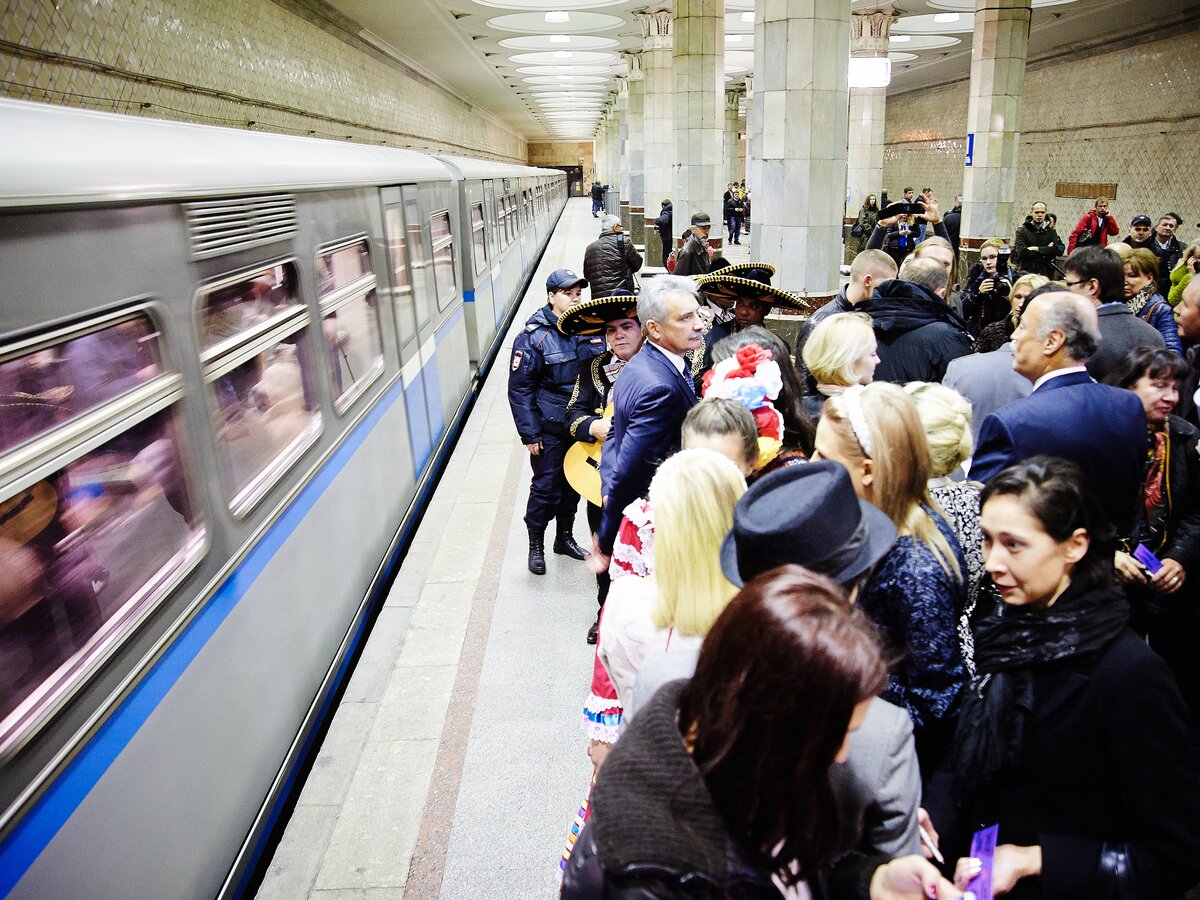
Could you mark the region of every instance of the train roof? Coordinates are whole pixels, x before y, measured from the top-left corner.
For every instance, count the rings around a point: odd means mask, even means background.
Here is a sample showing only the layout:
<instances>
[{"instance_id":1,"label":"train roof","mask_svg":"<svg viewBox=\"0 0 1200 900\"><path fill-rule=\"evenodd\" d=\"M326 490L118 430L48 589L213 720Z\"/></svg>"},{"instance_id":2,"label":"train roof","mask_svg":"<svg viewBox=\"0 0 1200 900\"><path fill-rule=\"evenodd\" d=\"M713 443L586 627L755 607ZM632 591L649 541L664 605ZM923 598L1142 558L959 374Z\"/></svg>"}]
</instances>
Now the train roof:
<instances>
[{"instance_id":1,"label":"train roof","mask_svg":"<svg viewBox=\"0 0 1200 900\"><path fill-rule=\"evenodd\" d=\"M444 162L456 174L467 180L491 178L543 177L562 174L560 170L545 169L464 157L444 155L439 154L436 158Z\"/></svg>"},{"instance_id":2,"label":"train roof","mask_svg":"<svg viewBox=\"0 0 1200 900\"><path fill-rule=\"evenodd\" d=\"M0 99L0 132L6 136L0 144L0 208L12 208L158 200L229 194L306 190L389 183L452 180L446 165L433 157L408 150L144 118L20 101Z\"/></svg>"}]
</instances>

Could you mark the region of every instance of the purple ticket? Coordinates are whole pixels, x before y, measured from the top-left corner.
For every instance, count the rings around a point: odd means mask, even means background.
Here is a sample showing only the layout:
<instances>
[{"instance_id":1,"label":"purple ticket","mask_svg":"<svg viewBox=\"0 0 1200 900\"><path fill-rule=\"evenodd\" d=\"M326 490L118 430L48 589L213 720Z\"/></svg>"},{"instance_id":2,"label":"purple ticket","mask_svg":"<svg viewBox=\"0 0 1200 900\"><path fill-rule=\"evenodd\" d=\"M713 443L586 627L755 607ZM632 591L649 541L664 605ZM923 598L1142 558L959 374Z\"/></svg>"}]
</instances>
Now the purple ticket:
<instances>
[{"instance_id":1,"label":"purple ticket","mask_svg":"<svg viewBox=\"0 0 1200 900\"><path fill-rule=\"evenodd\" d=\"M976 832L973 837L970 850L970 857L981 861L981 872L969 881L967 891L973 893L977 900L993 900L993 868L999 828L998 824Z\"/></svg>"},{"instance_id":2,"label":"purple ticket","mask_svg":"<svg viewBox=\"0 0 1200 900\"><path fill-rule=\"evenodd\" d=\"M1132 554L1136 560L1142 564L1152 575L1158 572L1162 567L1162 562L1158 559L1156 555L1143 544L1139 544L1135 549Z\"/></svg>"}]
</instances>

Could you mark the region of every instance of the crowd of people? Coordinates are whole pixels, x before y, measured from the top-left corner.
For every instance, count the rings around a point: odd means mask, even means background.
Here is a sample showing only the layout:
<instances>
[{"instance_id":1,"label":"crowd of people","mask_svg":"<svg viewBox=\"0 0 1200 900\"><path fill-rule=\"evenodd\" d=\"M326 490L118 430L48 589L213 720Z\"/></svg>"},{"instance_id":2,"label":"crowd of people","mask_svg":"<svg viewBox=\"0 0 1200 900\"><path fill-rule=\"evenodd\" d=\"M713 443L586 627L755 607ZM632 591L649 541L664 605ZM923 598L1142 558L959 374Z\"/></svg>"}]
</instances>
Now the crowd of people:
<instances>
[{"instance_id":1,"label":"crowd of people","mask_svg":"<svg viewBox=\"0 0 1200 900\"><path fill-rule=\"evenodd\" d=\"M1200 559L1200 292L1195 247L1177 249L1163 292L1161 250L1176 231L1135 221L1128 248L1113 246L1106 201L1083 217L1066 258L1044 204L1035 203L1013 242L986 242L966 284L964 316L947 301L958 254L935 198L929 192L878 208L844 289L820 310L770 283L774 268L761 262L729 266L707 254L707 216L699 212L688 230L702 268L683 272L632 281L610 277L637 268L602 235L606 274L552 273L546 302L513 343L509 398L534 471L527 514L530 572L546 572L542 540L550 518L558 520L555 552L584 561L596 575L600 612L586 638L597 645L582 719L595 774L562 856L563 898L725 897L896 898L978 896L982 888L1016 898L1172 898L1200 886ZM776 305L811 313L792 348L765 325ZM572 537L577 489L589 499L590 552ZM591 454L587 484L562 465L572 444Z\"/></svg>"}]
</instances>

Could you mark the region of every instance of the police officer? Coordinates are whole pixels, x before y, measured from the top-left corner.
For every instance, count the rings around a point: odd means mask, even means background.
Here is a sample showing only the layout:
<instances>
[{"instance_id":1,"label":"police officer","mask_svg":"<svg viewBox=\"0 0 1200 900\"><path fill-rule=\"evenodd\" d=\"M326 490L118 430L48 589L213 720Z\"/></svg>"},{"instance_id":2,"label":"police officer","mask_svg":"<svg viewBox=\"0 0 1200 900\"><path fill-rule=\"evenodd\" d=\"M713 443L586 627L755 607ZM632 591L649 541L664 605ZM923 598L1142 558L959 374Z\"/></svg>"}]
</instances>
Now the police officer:
<instances>
[{"instance_id":1,"label":"police officer","mask_svg":"<svg viewBox=\"0 0 1200 900\"><path fill-rule=\"evenodd\" d=\"M525 519L529 536L528 569L535 574L545 574L544 539L546 527L553 517L557 522L553 551L581 561L589 554L575 542L572 531L579 495L567 484L563 470L564 455L572 442L564 424L568 403L581 367L605 350L603 336L566 336L557 329L558 317L579 302L581 291L589 282L567 269L554 270L547 281L547 304L532 315L514 341L509 376L509 402L520 438L531 455L533 473Z\"/></svg>"}]
</instances>

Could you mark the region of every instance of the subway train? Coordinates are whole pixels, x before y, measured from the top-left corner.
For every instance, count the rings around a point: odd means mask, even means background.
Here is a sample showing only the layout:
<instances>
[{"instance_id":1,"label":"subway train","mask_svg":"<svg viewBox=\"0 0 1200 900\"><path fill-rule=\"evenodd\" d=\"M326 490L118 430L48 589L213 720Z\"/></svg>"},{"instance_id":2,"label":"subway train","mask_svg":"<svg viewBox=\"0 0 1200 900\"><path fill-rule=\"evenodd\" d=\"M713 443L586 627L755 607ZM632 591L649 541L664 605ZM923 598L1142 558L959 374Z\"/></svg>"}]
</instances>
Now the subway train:
<instances>
[{"instance_id":1,"label":"subway train","mask_svg":"<svg viewBox=\"0 0 1200 900\"><path fill-rule=\"evenodd\" d=\"M0 897L236 897L244 892L469 408L566 201L563 172L378 147L136 118L12 101L0 105L0 427Z\"/></svg>"}]
</instances>

